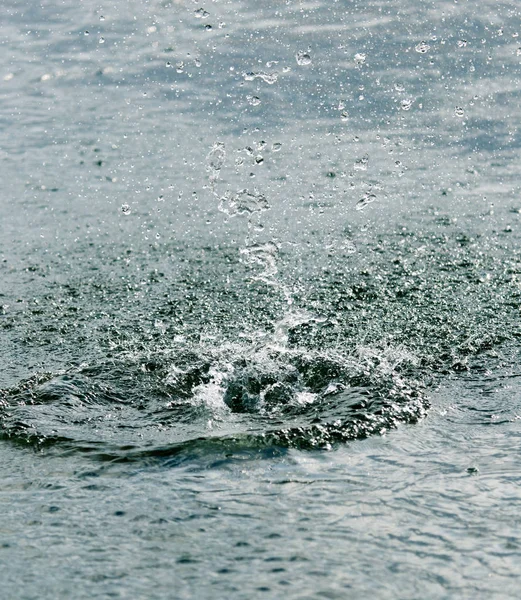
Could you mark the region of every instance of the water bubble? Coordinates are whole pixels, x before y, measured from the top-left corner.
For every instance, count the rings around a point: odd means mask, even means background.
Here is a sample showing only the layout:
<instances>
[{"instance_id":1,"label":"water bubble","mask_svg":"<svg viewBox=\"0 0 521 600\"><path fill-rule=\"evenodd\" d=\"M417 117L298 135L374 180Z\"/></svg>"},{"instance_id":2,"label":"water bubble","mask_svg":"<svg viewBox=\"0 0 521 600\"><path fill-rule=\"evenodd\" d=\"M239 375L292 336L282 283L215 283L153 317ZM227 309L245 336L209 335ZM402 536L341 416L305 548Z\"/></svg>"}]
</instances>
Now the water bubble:
<instances>
[{"instance_id":1,"label":"water bubble","mask_svg":"<svg viewBox=\"0 0 521 600\"><path fill-rule=\"evenodd\" d=\"M260 98L258 96L248 95L247 98L248 103L253 106L258 106L261 102Z\"/></svg>"},{"instance_id":2,"label":"water bubble","mask_svg":"<svg viewBox=\"0 0 521 600\"><path fill-rule=\"evenodd\" d=\"M169 61L166 62L166 67L169 68L173 67L172 66L172 63Z\"/></svg>"},{"instance_id":3,"label":"water bubble","mask_svg":"<svg viewBox=\"0 0 521 600\"><path fill-rule=\"evenodd\" d=\"M466 47L468 43L467 40L462 39L457 41L457 46L460 48Z\"/></svg>"},{"instance_id":4,"label":"water bubble","mask_svg":"<svg viewBox=\"0 0 521 600\"><path fill-rule=\"evenodd\" d=\"M340 119L344 122L346 122L348 120L349 116L347 111L342 111L340 114Z\"/></svg>"},{"instance_id":5,"label":"water bubble","mask_svg":"<svg viewBox=\"0 0 521 600\"><path fill-rule=\"evenodd\" d=\"M400 108L405 111L411 110L410 109L413 103L413 100L409 98L405 98L407 99L402 99L400 103Z\"/></svg>"},{"instance_id":6,"label":"water bubble","mask_svg":"<svg viewBox=\"0 0 521 600\"><path fill-rule=\"evenodd\" d=\"M105 19L106 18L102 15L100 15L99 19L100 21L104 21Z\"/></svg>"},{"instance_id":7,"label":"water bubble","mask_svg":"<svg viewBox=\"0 0 521 600\"><path fill-rule=\"evenodd\" d=\"M128 204L124 204L121 206L121 210L124 215L129 215L131 212L131 208Z\"/></svg>"},{"instance_id":8,"label":"water bubble","mask_svg":"<svg viewBox=\"0 0 521 600\"><path fill-rule=\"evenodd\" d=\"M176 72L180 74L182 74L184 71L184 62L182 61L180 61L176 63Z\"/></svg>"},{"instance_id":9,"label":"water bubble","mask_svg":"<svg viewBox=\"0 0 521 600\"><path fill-rule=\"evenodd\" d=\"M454 112L456 117L463 118L464 116L464 109L461 107L456 107Z\"/></svg>"},{"instance_id":10,"label":"water bubble","mask_svg":"<svg viewBox=\"0 0 521 600\"><path fill-rule=\"evenodd\" d=\"M194 61L195 66L197 67L201 67L202 63L200 59L199 58L195 58Z\"/></svg>"},{"instance_id":11,"label":"water bubble","mask_svg":"<svg viewBox=\"0 0 521 600\"><path fill-rule=\"evenodd\" d=\"M98 41L99 41L100 44L103 44L105 41L106 40L102 37L100 37Z\"/></svg>"},{"instance_id":12,"label":"water bubble","mask_svg":"<svg viewBox=\"0 0 521 600\"><path fill-rule=\"evenodd\" d=\"M424 41L421 42L415 46L415 51L419 53L427 53L430 48L430 46Z\"/></svg>"},{"instance_id":13,"label":"water bubble","mask_svg":"<svg viewBox=\"0 0 521 600\"><path fill-rule=\"evenodd\" d=\"M258 164L262 164L264 161L264 159L262 155L257 155L255 158L255 163Z\"/></svg>"},{"instance_id":14,"label":"water bubble","mask_svg":"<svg viewBox=\"0 0 521 600\"><path fill-rule=\"evenodd\" d=\"M364 209L367 205L377 200L377 198L375 194L368 192L364 194L364 195L357 203L355 207L357 209L355 210L360 210Z\"/></svg>"},{"instance_id":15,"label":"water bubble","mask_svg":"<svg viewBox=\"0 0 521 600\"><path fill-rule=\"evenodd\" d=\"M403 83L399 82L396 82L394 85L395 90L399 92L401 92L405 91L405 87Z\"/></svg>"},{"instance_id":16,"label":"water bubble","mask_svg":"<svg viewBox=\"0 0 521 600\"><path fill-rule=\"evenodd\" d=\"M86 36L90 35L90 33L87 29L85 32L84 30L84 35Z\"/></svg>"},{"instance_id":17,"label":"water bubble","mask_svg":"<svg viewBox=\"0 0 521 600\"><path fill-rule=\"evenodd\" d=\"M278 152L281 150L282 144L278 142L274 142L276 143L273 143L271 148L273 152Z\"/></svg>"},{"instance_id":18,"label":"water bubble","mask_svg":"<svg viewBox=\"0 0 521 600\"><path fill-rule=\"evenodd\" d=\"M208 24L206 25L205 26L205 30L209 31L212 30L212 25Z\"/></svg>"},{"instance_id":19,"label":"water bubble","mask_svg":"<svg viewBox=\"0 0 521 600\"><path fill-rule=\"evenodd\" d=\"M368 167L369 157L366 155L361 158L355 160L354 167L355 170L363 170L363 171L367 170Z\"/></svg>"},{"instance_id":20,"label":"water bubble","mask_svg":"<svg viewBox=\"0 0 521 600\"><path fill-rule=\"evenodd\" d=\"M210 13L208 12L203 8L200 8L194 11L194 13L196 18L200 18L204 19L210 16Z\"/></svg>"},{"instance_id":21,"label":"water bubble","mask_svg":"<svg viewBox=\"0 0 521 600\"><path fill-rule=\"evenodd\" d=\"M298 65L303 66L310 65L312 61L310 56L309 51L299 51L296 55L296 60Z\"/></svg>"}]
</instances>

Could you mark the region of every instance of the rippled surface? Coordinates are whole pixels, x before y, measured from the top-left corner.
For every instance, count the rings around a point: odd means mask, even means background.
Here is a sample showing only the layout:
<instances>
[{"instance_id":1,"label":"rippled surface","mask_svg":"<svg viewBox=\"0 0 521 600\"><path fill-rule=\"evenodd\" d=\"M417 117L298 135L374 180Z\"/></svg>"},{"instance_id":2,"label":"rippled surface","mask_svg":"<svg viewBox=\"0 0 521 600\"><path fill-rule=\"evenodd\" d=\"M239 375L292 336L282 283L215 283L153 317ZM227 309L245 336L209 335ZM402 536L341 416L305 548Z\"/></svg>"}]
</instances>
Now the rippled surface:
<instances>
[{"instance_id":1,"label":"rippled surface","mask_svg":"<svg viewBox=\"0 0 521 600\"><path fill-rule=\"evenodd\" d=\"M10 597L256 598L263 597L516 598L519 572L518 479L520 290L518 84L521 24L515 3L415 4L325 2L260 4L249 1L128 3L125 9L88 2L67 6L9 1L1 28L7 42L1 59L0 338L0 453L4 467L0 528L0 581Z\"/></svg>"}]
</instances>

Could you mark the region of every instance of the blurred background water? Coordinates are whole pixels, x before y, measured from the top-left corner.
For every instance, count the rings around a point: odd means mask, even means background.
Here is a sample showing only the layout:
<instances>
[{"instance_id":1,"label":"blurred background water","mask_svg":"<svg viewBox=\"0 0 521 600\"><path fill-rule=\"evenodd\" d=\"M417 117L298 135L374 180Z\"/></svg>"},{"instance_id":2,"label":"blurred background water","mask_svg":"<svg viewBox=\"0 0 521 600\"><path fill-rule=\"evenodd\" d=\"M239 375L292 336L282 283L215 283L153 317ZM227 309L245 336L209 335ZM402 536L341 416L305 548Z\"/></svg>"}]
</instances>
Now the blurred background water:
<instances>
[{"instance_id":1,"label":"blurred background water","mask_svg":"<svg viewBox=\"0 0 521 600\"><path fill-rule=\"evenodd\" d=\"M0 582L6 598L467 598L518 598L521 552L519 423L520 249L520 14L515 2L419 2L279 1L262 4L244 0L101 3L3 0L0 69L0 410L2 482L0 489Z\"/></svg>"}]
</instances>

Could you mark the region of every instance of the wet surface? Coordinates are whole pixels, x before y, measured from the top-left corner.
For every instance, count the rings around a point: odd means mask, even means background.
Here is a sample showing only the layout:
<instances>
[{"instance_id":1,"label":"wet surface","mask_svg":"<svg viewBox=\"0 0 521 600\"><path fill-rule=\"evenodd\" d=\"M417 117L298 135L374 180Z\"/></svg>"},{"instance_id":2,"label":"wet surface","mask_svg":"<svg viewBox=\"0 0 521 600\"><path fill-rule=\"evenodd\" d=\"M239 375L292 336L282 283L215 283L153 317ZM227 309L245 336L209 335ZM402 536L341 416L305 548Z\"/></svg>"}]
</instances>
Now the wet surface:
<instances>
[{"instance_id":1,"label":"wet surface","mask_svg":"<svg viewBox=\"0 0 521 600\"><path fill-rule=\"evenodd\" d=\"M8 42L1 62L0 449L5 478L0 497L0 581L12 598L93 597L175 598L344 597L411 598L516 598L519 572L518 482L520 249L518 48L521 25L515 4L483 3L480 10L461 4L293 3L273 7L229 0L203 6L189 2L129 3L128 11L87 1L76 7L8 2L2 29Z\"/></svg>"}]
</instances>

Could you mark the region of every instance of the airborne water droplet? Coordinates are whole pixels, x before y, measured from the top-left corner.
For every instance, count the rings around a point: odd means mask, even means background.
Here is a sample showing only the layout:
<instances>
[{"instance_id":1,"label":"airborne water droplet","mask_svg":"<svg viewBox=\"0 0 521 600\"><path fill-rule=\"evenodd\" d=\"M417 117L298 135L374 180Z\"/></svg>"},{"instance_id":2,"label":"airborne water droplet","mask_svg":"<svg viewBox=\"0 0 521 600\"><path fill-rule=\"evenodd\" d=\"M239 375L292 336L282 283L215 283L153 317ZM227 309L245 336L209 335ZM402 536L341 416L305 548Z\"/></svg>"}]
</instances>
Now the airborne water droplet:
<instances>
[{"instance_id":1,"label":"airborne water droplet","mask_svg":"<svg viewBox=\"0 0 521 600\"><path fill-rule=\"evenodd\" d=\"M365 63L366 59L366 54L361 53L357 53L354 57L354 61L357 66L360 67Z\"/></svg>"},{"instance_id":2,"label":"airborne water droplet","mask_svg":"<svg viewBox=\"0 0 521 600\"><path fill-rule=\"evenodd\" d=\"M373 194L368 192L358 201L355 207L358 211L363 209L369 204L373 202L377 199L376 195Z\"/></svg>"},{"instance_id":3,"label":"airborne water droplet","mask_svg":"<svg viewBox=\"0 0 521 600\"><path fill-rule=\"evenodd\" d=\"M355 160L354 167L355 170L363 170L363 171L367 170L368 167L369 157L366 155L361 158Z\"/></svg>"},{"instance_id":4,"label":"airborne water droplet","mask_svg":"<svg viewBox=\"0 0 521 600\"><path fill-rule=\"evenodd\" d=\"M303 66L309 65L312 61L310 56L309 51L299 51L296 55L296 60L298 65Z\"/></svg>"},{"instance_id":5,"label":"airborne water droplet","mask_svg":"<svg viewBox=\"0 0 521 600\"><path fill-rule=\"evenodd\" d=\"M416 52L421 53L426 53L430 48L430 46L424 41L423 41L418 44L415 47Z\"/></svg>"},{"instance_id":6,"label":"airborne water droplet","mask_svg":"<svg viewBox=\"0 0 521 600\"><path fill-rule=\"evenodd\" d=\"M194 12L196 18L206 18L211 14L208 12L203 8L200 8L196 10Z\"/></svg>"}]
</instances>

